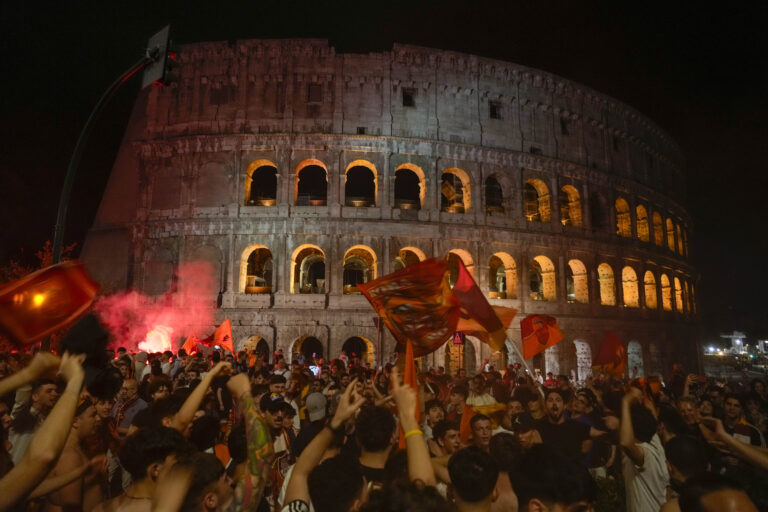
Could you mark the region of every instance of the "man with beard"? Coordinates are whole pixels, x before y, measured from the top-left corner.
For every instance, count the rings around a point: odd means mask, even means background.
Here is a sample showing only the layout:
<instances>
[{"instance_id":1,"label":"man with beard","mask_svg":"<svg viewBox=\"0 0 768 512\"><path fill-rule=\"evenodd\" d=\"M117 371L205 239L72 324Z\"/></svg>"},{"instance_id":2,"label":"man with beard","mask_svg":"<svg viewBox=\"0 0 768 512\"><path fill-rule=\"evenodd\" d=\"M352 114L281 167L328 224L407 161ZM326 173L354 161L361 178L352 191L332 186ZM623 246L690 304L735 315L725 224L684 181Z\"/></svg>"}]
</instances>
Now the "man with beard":
<instances>
[{"instance_id":1,"label":"man with beard","mask_svg":"<svg viewBox=\"0 0 768 512\"><path fill-rule=\"evenodd\" d=\"M542 443L553 448L570 459L580 458L583 454L588 452L591 446L590 437L596 437L605 433L586 424L570 419L566 419L564 415L565 409L565 400L559 389L547 390L546 400L544 404L545 416L535 422L535 429L541 438Z\"/></svg>"}]
</instances>

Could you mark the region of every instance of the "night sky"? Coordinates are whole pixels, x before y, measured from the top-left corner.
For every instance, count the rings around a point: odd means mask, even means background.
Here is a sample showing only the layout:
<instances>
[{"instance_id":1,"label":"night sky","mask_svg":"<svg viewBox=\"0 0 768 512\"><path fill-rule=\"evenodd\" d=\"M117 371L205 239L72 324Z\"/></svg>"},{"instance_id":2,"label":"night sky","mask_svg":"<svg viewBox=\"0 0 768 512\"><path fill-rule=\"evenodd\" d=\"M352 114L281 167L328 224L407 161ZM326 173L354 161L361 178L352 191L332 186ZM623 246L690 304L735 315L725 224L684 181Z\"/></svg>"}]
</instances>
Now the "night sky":
<instances>
[{"instance_id":1,"label":"night sky","mask_svg":"<svg viewBox=\"0 0 768 512\"><path fill-rule=\"evenodd\" d=\"M768 193L768 89L766 55L768 48L768 2L725 3L581 1L488 2L465 0L363 2L346 0L221 2L203 1L154 2L129 1L1 2L0 9L3 78L0 99L0 222L0 263L29 257L52 236L59 191L74 143L91 109L110 82L141 57L147 38L168 22L176 42L287 37L326 38L340 52L390 51L394 41L465 52L539 68L585 84L629 104L655 121L679 143L687 158L688 196L682 201L694 219L691 253L700 275L697 290L706 342L722 331L744 329L751 339L768 338L768 273L766 232ZM139 77L120 91L97 124L75 184L65 243L81 243L95 213L139 85Z\"/></svg>"}]
</instances>

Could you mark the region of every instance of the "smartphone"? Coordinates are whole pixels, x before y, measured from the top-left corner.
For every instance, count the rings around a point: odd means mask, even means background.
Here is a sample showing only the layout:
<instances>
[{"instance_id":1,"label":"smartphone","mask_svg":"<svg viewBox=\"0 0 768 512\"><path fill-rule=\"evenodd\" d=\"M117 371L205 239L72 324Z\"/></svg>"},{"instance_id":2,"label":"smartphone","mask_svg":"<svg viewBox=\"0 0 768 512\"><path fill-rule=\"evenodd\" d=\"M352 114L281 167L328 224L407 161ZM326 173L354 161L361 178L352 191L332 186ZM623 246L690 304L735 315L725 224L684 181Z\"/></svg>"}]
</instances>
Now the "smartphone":
<instances>
[{"instance_id":1,"label":"smartphone","mask_svg":"<svg viewBox=\"0 0 768 512\"><path fill-rule=\"evenodd\" d=\"M221 350L221 346L220 345L216 345L215 344L214 349L219 350Z\"/></svg>"}]
</instances>

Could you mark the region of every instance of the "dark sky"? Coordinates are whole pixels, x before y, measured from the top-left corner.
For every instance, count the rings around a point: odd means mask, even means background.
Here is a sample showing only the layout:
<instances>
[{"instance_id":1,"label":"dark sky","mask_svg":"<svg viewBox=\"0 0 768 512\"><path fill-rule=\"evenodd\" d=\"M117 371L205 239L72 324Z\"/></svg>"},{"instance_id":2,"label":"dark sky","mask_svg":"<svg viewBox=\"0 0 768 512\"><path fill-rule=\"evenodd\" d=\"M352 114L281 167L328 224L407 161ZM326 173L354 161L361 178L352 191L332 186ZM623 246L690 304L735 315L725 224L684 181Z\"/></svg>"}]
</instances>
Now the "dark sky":
<instances>
[{"instance_id":1,"label":"dark sky","mask_svg":"<svg viewBox=\"0 0 768 512\"><path fill-rule=\"evenodd\" d=\"M768 3L763 1L726 3L587 1L534 1L516 2L457 0L364 2L346 0L218 2L214 1L117 1L0 2L0 31L3 78L0 93L0 223L0 263L32 253L52 237L59 188L76 138L93 105L110 82L140 57L147 37L170 22L174 40L181 42L280 37L325 37L341 52L388 51L395 41L466 52L540 68L587 85L633 106L667 130L683 149L687 158L688 196L684 201L695 222L691 251L701 278L697 288L703 325L709 335L735 328L746 330L751 337L768 337L768 275L766 231L768 194L767 63ZM95 212L138 87L138 78L117 95L96 127L75 184L65 242L81 242Z\"/></svg>"}]
</instances>

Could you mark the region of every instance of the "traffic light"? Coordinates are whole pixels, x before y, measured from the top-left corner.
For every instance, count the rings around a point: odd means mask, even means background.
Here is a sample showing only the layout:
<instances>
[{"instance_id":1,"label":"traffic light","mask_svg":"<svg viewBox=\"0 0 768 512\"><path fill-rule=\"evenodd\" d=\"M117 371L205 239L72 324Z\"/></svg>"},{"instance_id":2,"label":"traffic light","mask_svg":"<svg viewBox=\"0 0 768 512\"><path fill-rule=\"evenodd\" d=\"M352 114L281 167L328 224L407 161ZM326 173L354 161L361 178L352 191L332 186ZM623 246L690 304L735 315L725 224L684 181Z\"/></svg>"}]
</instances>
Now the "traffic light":
<instances>
[{"instance_id":1,"label":"traffic light","mask_svg":"<svg viewBox=\"0 0 768 512\"><path fill-rule=\"evenodd\" d=\"M176 59L176 54L172 48L170 38L170 26L168 25L150 38L147 46L146 55L151 61L144 69L142 84L142 88L152 84L161 85L168 85L178 79L172 72L174 68L178 66Z\"/></svg>"}]
</instances>

